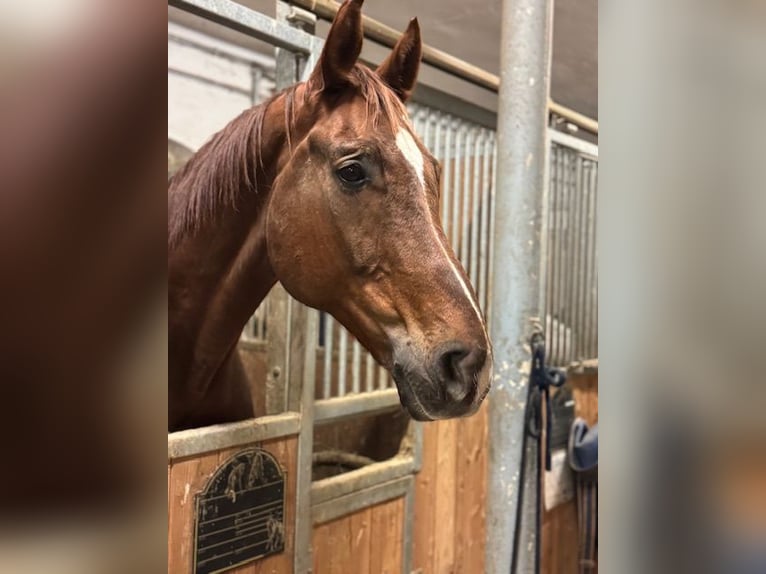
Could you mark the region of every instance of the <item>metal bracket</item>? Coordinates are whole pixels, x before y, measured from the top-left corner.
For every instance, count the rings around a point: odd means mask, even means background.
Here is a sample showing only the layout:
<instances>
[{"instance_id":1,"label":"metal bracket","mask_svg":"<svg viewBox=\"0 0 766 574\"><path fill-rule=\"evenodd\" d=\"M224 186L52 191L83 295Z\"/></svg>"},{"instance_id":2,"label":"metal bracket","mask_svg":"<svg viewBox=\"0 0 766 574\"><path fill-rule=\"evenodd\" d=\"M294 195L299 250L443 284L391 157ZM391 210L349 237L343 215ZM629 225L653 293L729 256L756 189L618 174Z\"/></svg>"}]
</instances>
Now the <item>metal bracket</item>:
<instances>
[{"instance_id":1,"label":"metal bracket","mask_svg":"<svg viewBox=\"0 0 766 574\"><path fill-rule=\"evenodd\" d=\"M289 23L295 27L301 28L305 31L313 31L317 21L317 16L313 13L298 7L291 6L289 11L285 18Z\"/></svg>"}]
</instances>

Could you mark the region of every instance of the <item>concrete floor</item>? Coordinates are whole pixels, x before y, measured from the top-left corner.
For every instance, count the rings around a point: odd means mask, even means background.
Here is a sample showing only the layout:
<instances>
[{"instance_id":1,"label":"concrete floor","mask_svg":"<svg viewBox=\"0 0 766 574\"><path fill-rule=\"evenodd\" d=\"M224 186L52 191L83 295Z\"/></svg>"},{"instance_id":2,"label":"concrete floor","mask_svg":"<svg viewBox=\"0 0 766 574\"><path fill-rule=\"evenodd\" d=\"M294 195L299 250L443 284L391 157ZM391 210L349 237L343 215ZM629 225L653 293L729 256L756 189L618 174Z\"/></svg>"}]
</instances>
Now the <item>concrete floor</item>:
<instances>
[{"instance_id":1,"label":"concrete floor","mask_svg":"<svg viewBox=\"0 0 766 574\"><path fill-rule=\"evenodd\" d=\"M366 0L364 8L365 14L395 28L403 30L411 17L418 16L425 42L493 73L499 74L499 47L501 12L501 0ZM555 0L554 35L551 93L555 101L593 118L598 119L598 71L597 40L598 0ZM271 49L256 41L170 8L169 19L219 37L262 51ZM468 88L456 85L453 90L465 98L495 108L489 94L474 93ZM241 3L267 14L275 14L274 2L269 0L240 0ZM420 80L433 83L442 83L445 78L437 71L425 71ZM371 46L362 54L372 60L382 57L383 52ZM320 25L319 32L324 34L325 26Z\"/></svg>"}]
</instances>

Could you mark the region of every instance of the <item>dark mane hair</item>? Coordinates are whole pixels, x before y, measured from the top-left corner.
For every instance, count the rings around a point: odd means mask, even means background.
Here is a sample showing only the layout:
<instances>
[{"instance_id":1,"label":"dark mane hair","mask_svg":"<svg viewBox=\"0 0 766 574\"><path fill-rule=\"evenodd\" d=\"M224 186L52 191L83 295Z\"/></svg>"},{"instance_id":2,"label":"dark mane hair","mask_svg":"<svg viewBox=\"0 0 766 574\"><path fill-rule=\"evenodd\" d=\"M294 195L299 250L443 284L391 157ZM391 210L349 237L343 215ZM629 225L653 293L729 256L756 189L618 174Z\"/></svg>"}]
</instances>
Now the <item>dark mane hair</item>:
<instances>
[{"instance_id":1,"label":"dark mane hair","mask_svg":"<svg viewBox=\"0 0 766 574\"><path fill-rule=\"evenodd\" d=\"M211 219L223 206L236 206L237 197L241 194L258 192L257 167L263 167L263 126L266 113L271 105L280 97L285 97L285 124L288 146L293 147L292 135L297 119L296 104L307 104L313 90L304 90L302 101L296 102L297 88L302 84L297 84L277 94L265 102L244 111L202 146L169 181L168 228L169 245L173 245L186 233L193 231L202 223ZM406 117L406 109L397 96L372 69L357 64L351 72L351 83L367 104L367 121L376 127L384 120L393 128L399 123L401 117Z\"/></svg>"}]
</instances>

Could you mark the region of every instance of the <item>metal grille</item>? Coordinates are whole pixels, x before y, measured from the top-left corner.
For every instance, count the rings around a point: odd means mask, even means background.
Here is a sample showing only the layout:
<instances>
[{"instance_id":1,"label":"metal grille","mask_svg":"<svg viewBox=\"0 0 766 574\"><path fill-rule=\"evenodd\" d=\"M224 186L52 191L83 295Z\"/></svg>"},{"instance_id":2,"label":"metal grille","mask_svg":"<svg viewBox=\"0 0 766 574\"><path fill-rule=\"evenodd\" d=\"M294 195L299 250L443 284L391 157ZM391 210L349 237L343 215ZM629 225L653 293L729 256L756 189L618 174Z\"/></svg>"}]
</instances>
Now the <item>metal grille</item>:
<instances>
[{"instance_id":1,"label":"metal grille","mask_svg":"<svg viewBox=\"0 0 766 574\"><path fill-rule=\"evenodd\" d=\"M597 147L551 130L551 144L549 160L549 183L547 196L546 239L546 254L544 262L545 308L545 331L548 344L548 357L552 365L565 366L574 362L598 357L598 299L596 229L598 166L598 152Z\"/></svg>"}]
</instances>

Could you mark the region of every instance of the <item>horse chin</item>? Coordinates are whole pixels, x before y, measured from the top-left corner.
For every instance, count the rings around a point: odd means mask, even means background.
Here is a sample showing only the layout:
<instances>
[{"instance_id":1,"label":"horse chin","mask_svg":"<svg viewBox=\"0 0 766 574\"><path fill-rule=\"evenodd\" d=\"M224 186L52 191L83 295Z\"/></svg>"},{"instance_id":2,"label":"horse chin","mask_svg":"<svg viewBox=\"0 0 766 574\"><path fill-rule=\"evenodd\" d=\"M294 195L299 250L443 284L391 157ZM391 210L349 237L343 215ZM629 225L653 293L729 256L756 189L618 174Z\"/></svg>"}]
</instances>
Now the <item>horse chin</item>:
<instances>
[{"instance_id":1,"label":"horse chin","mask_svg":"<svg viewBox=\"0 0 766 574\"><path fill-rule=\"evenodd\" d=\"M392 373L397 389L401 405L415 421L425 422L436 420L437 417L431 416L418 398L413 389L413 381L399 368L393 368Z\"/></svg>"}]
</instances>

